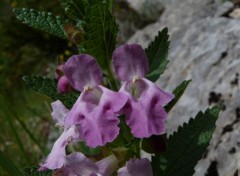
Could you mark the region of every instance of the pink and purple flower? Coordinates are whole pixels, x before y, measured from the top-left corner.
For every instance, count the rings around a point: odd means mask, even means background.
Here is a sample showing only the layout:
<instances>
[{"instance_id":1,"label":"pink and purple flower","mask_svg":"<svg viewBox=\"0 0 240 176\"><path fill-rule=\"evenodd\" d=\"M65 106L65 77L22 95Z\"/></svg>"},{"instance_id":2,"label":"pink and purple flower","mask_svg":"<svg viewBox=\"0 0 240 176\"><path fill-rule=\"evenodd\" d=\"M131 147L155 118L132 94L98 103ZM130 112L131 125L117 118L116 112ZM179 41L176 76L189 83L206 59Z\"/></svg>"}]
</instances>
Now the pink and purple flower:
<instances>
[{"instance_id":1,"label":"pink and purple flower","mask_svg":"<svg viewBox=\"0 0 240 176\"><path fill-rule=\"evenodd\" d=\"M60 168L64 165L66 157L66 153L65 149L68 144L74 142L83 140L79 131L79 126L75 125L68 125L64 122L67 115L69 111L59 100L52 103L52 105L53 110L52 115L53 119L56 121L56 125L64 130L60 137L58 138L54 144L52 149L45 162L39 165L41 165L41 166L39 170L44 170L49 169L53 170L59 168Z\"/></svg>"},{"instance_id":2,"label":"pink and purple flower","mask_svg":"<svg viewBox=\"0 0 240 176\"><path fill-rule=\"evenodd\" d=\"M167 117L167 113L163 107L165 105L173 99L173 94L166 92L162 90L152 82L144 78L148 71L148 60L146 54L141 46L136 44L130 45L123 45L117 48L116 49L113 54L113 65L117 76L123 83L121 88L119 92L124 93L128 98L128 102L124 107L122 111L126 117L126 123L131 129L133 135L138 138L144 138L149 137L152 135L158 135L165 132L165 121Z\"/></svg>"},{"instance_id":3,"label":"pink and purple flower","mask_svg":"<svg viewBox=\"0 0 240 176\"><path fill-rule=\"evenodd\" d=\"M118 126L119 122L118 113L127 102L127 96L123 93L115 92L100 85L103 79L101 71L97 63L96 59L89 55L85 54L72 56L64 65L64 72L73 88L81 92L80 96L69 113L68 114L65 122L69 125L74 125L78 124L81 128L81 133L88 146L92 147L103 146L108 142L112 142L119 134L119 128Z\"/></svg>"}]
</instances>

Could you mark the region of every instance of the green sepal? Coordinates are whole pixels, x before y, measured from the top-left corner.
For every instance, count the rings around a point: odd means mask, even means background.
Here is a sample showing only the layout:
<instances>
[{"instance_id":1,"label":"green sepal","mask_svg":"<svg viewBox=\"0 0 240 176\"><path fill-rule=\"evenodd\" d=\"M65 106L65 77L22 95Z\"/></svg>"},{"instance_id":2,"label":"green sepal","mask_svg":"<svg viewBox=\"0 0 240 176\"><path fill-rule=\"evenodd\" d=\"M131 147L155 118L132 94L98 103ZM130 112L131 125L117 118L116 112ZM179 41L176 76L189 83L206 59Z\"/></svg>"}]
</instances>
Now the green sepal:
<instances>
[{"instance_id":1,"label":"green sepal","mask_svg":"<svg viewBox=\"0 0 240 176\"><path fill-rule=\"evenodd\" d=\"M112 149L112 152L116 157L119 163L118 162L119 167L124 167L126 163L126 161L127 161L135 156L135 153L131 150L127 148L123 147L120 147Z\"/></svg>"}]
</instances>

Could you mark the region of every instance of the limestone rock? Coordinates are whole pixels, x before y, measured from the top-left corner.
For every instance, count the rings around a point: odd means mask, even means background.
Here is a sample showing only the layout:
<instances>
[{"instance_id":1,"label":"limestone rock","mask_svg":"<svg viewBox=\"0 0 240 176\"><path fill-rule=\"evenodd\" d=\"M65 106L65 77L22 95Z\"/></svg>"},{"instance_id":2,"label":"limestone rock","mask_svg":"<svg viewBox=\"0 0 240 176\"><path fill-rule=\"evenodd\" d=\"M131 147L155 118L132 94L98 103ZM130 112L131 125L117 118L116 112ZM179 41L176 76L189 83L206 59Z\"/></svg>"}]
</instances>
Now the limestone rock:
<instances>
[{"instance_id":1,"label":"limestone rock","mask_svg":"<svg viewBox=\"0 0 240 176\"><path fill-rule=\"evenodd\" d=\"M240 94L240 90L238 82L240 67L240 37L237 35L240 31L240 21L223 18L206 18L198 21L186 28L179 30L179 35L174 35L172 38L172 43L169 57L170 61L169 68L162 77L158 83L167 89L171 90L180 82L184 79L192 79L192 82L184 95L172 112L168 124L169 134L184 122L188 121L190 117L194 117L199 109L205 110L208 105L222 101L224 102L226 109L219 117L217 129L214 135L213 140L214 145L209 149L210 151L204 164L198 166L196 176L204 175L206 167L206 163L210 163L215 160L218 164L217 168L219 175L234 175L230 172L237 170L239 166L236 162L236 157L240 160L236 142L240 141L239 134L240 136L239 125L240 125L235 116L237 106L240 106L239 100ZM234 123L230 132L225 135L222 135L222 131L226 125ZM236 149L236 154L228 154L232 147ZM217 145L220 141L221 145Z\"/></svg>"},{"instance_id":2,"label":"limestone rock","mask_svg":"<svg viewBox=\"0 0 240 176\"><path fill-rule=\"evenodd\" d=\"M131 37L137 30L141 29L147 25L149 24L157 21L159 17L162 13L164 9L163 4L162 6L161 0L155 0L151 1L145 0L116 0L115 3L114 15L116 16L116 20L120 30L118 39L119 43L125 43L129 37Z\"/></svg>"},{"instance_id":3,"label":"limestone rock","mask_svg":"<svg viewBox=\"0 0 240 176\"><path fill-rule=\"evenodd\" d=\"M215 14L215 16L222 16L226 15L234 8L234 4L232 2L228 1L227 1L221 5L217 8L217 10Z\"/></svg>"}]
</instances>

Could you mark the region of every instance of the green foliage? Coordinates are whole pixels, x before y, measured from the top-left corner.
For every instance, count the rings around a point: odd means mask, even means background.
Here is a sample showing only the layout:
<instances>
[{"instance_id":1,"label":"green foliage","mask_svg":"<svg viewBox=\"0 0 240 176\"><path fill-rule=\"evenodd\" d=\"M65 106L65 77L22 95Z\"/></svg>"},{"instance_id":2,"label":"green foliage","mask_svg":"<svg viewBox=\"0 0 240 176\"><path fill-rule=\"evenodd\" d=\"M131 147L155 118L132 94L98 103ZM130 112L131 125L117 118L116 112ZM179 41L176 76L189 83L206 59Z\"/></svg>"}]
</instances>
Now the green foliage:
<instances>
[{"instance_id":1,"label":"green foliage","mask_svg":"<svg viewBox=\"0 0 240 176\"><path fill-rule=\"evenodd\" d=\"M205 113L199 112L195 118L190 120L188 124L184 123L183 127L179 127L178 131L171 136L169 138L167 142L167 150L162 154L154 156L152 162L153 171L155 176L192 176L194 173L194 167L201 158L206 149L209 144L213 132L215 128L215 123L217 119L218 115L220 111L220 107L215 106L211 109L206 109Z\"/></svg>"},{"instance_id":2,"label":"green foliage","mask_svg":"<svg viewBox=\"0 0 240 176\"><path fill-rule=\"evenodd\" d=\"M92 156L100 154L100 148L99 147L93 148L88 147L86 143L84 142L80 142L78 145L78 146L80 150L78 151L81 151L84 155L88 156Z\"/></svg>"},{"instance_id":3,"label":"green foliage","mask_svg":"<svg viewBox=\"0 0 240 176\"><path fill-rule=\"evenodd\" d=\"M31 10L23 8L21 9L14 9L14 13L15 13L18 19L30 26L34 28L42 30L51 34L57 36L61 38L66 38L66 34L65 34L63 26L65 21L64 20L64 19L58 16L56 17L51 14L53 13L47 12L41 12L36 10L30 9Z\"/></svg>"},{"instance_id":4,"label":"green foliage","mask_svg":"<svg viewBox=\"0 0 240 176\"><path fill-rule=\"evenodd\" d=\"M184 92L191 81L192 80L189 80L185 81L187 80L184 81L174 89L173 94L175 95L174 99L170 102L164 107L167 112L169 112L177 102L180 98Z\"/></svg>"},{"instance_id":5,"label":"green foliage","mask_svg":"<svg viewBox=\"0 0 240 176\"><path fill-rule=\"evenodd\" d=\"M57 1L51 1L43 0L39 1L27 0L1 0L0 5L0 36L1 40L0 51L0 108L0 121L1 125L0 142L1 151L13 161L17 168L21 168L34 163L38 163L39 159L43 157L44 153L39 149L38 144L42 145L44 150L47 148L46 145L48 139L50 115L51 111L49 107L50 100L46 97L36 93L29 89L27 89L22 80L22 76L35 73L47 75L48 70L52 70L52 66L56 61L57 55L62 54L65 50L69 50L66 40L63 39L38 30L32 29L18 21L13 13L12 9L18 7L22 7L38 9L42 11L53 11L53 14L59 14L63 11ZM0 176L6 176L10 175L17 176L21 174L10 174L0 167ZM25 157L29 157L31 164L26 160Z\"/></svg>"},{"instance_id":6,"label":"green foliage","mask_svg":"<svg viewBox=\"0 0 240 176\"><path fill-rule=\"evenodd\" d=\"M155 81L158 79L161 74L163 74L167 67L168 62L167 58L168 54L168 51L170 43L168 39L169 39L168 30L169 29L165 28L161 31L160 30L157 36L156 36L154 40L148 47L145 51L147 56L149 60L149 73L147 76L147 78L154 82Z\"/></svg>"},{"instance_id":7,"label":"green foliage","mask_svg":"<svg viewBox=\"0 0 240 176\"><path fill-rule=\"evenodd\" d=\"M42 172L38 171L38 168L40 167L33 167L29 168L25 168L24 171L24 175L27 176L52 176L53 172L51 170L45 171L40 171Z\"/></svg>"},{"instance_id":8,"label":"green foliage","mask_svg":"<svg viewBox=\"0 0 240 176\"><path fill-rule=\"evenodd\" d=\"M59 94L57 91L57 83L54 79L41 77L42 76L25 76L23 79L28 87L31 88L37 92L44 94L48 96L54 100L60 100L67 108L71 108L77 99L80 93L74 92L66 94Z\"/></svg>"},{"instance_id":9,"label":"green foliage","mask_svg":"<svg viewBox=\"0 0 240 176\"><path fill-rule=\"evenodd\" d=\"M61 5L65 11L66 15L67 15L71 18L76 20L83 19L85 15L85 6L87 2L85 1L87 0L59 0L59 1Z\"/></svg>"},{"instance_id":10,"label":"green foliage","mask_svg":"<svg viewBox=\"0 0 240 176\"><path fill-rule=\"evenodd\" d=\"M1 167L9 173L7 174L14 176L14 175L19 176L23 175L22 174L17 168L11 160L9 160L9 159L1 150L0 152L0 166L3 166Z\"/></svg>"},{"instance_id":11,"label":"green foliage","mask_svg":"<svg viewBox=\"0 0 240 176\"><path fill-rule=\"evenodd\" d=\"M110 66L110 62L112 55L112 53L115 48L116 43L117 27L115 21L115 19L111 14L109 10L109 5L107 1L95 0L91 0L95 3L94 4L90 6L86 6L85 10L86 14L84 20L87 23L83 24L83 28L85 33L84 37L83 46L86 50L85 52L95 57L102 68L105 69L109 66Z\"/></svg>"},{"instance_id":12,"label":"green foliage","mask_svg":"<svg viewBox=\"0 0 240 176\"><path fill-rule=\"evenodd\" d=\"M21 139L21 138L17 130L15 123L14 124L13 119L9 118L6 118L6 120L7 120L9 124L9 129L10 127L13 136L15 137L16 143L18 146L20 150L21 155L25 161L26 163L30 164L30 158L25 148L24 147L24 143ZM5 114L9 116L7 111L7 114L5 111ZM4 111L6 108L5 106Z\"/></svg>"}]
</instances>

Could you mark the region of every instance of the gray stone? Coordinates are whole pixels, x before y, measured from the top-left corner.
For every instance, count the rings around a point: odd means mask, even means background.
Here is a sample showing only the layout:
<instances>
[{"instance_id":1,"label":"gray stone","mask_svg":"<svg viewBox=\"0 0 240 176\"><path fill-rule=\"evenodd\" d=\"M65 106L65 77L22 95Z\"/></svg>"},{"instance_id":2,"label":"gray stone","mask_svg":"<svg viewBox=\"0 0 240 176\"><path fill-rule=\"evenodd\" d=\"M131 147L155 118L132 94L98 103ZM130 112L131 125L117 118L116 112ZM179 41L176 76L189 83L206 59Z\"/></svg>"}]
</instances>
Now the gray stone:
<instances>
[{"instance_id":1,"label":"gray stone","mask_svg":"<svg viewBox=\"0 0 240 176\"><path fill-rule=\"evenodd\" d=\"M129 7L135 11L139 16L141 21L148 22L148 23L153 22L155 22L159 17L163 11L164 10L164 6L162 4L162 0L127 0L120 0L122 1L126 1L129 5Z\"/></svg>"},{"instance_id":2,"label":"gray stone","mask_svg":"<svg viewBox=\"0 0 240 176\"><path fill-rule=\"evenodd\" d=\"M219 3L217 2L215 3L211 1L213 0L204 0L200 1L188 0L182 1L172 0L171 2L166 8L164 12L159 18L158 22L151 24L147 26L143 29L136 32L128 41L128 43L139 43L143 45L143 47L147 47L149 43L149 42L153 40L158 31L167 26L169 28L171 36L183 27L191 24L199 20L200 19L204 19L206 18L215 16L216 12L219 7Z\"/></svg>"},{"instance_id":3,"label":"gray stone","mask_svg":"<svg viewBox=\"0 0 240 176\"><path fill-rule=\"evenodd\" d=\"M217 8L217 10L215 14L215 16L223 16L229 13L229 11L230 11L234 8L234 4L232 2L228 1L227 1L221 5Z\"/></svg>"},{"instance_id":4,"label":"gray stone","mask_svg":"<svg viewBox=\"0 0 240 176\"><path fill-rule=\"evenodd\" d=\"M138 30L143 28L147 25L151 23L156 22L164 10L164 8L161 2L161 0L155 0L151 1L145 0L116 0L115 3L114 8L115 6L114 14L116 18L116 20L120 30L119 29L118 39L119 43L125 43L128 39L130 37Z\"/></svg>"}]
</instances>

